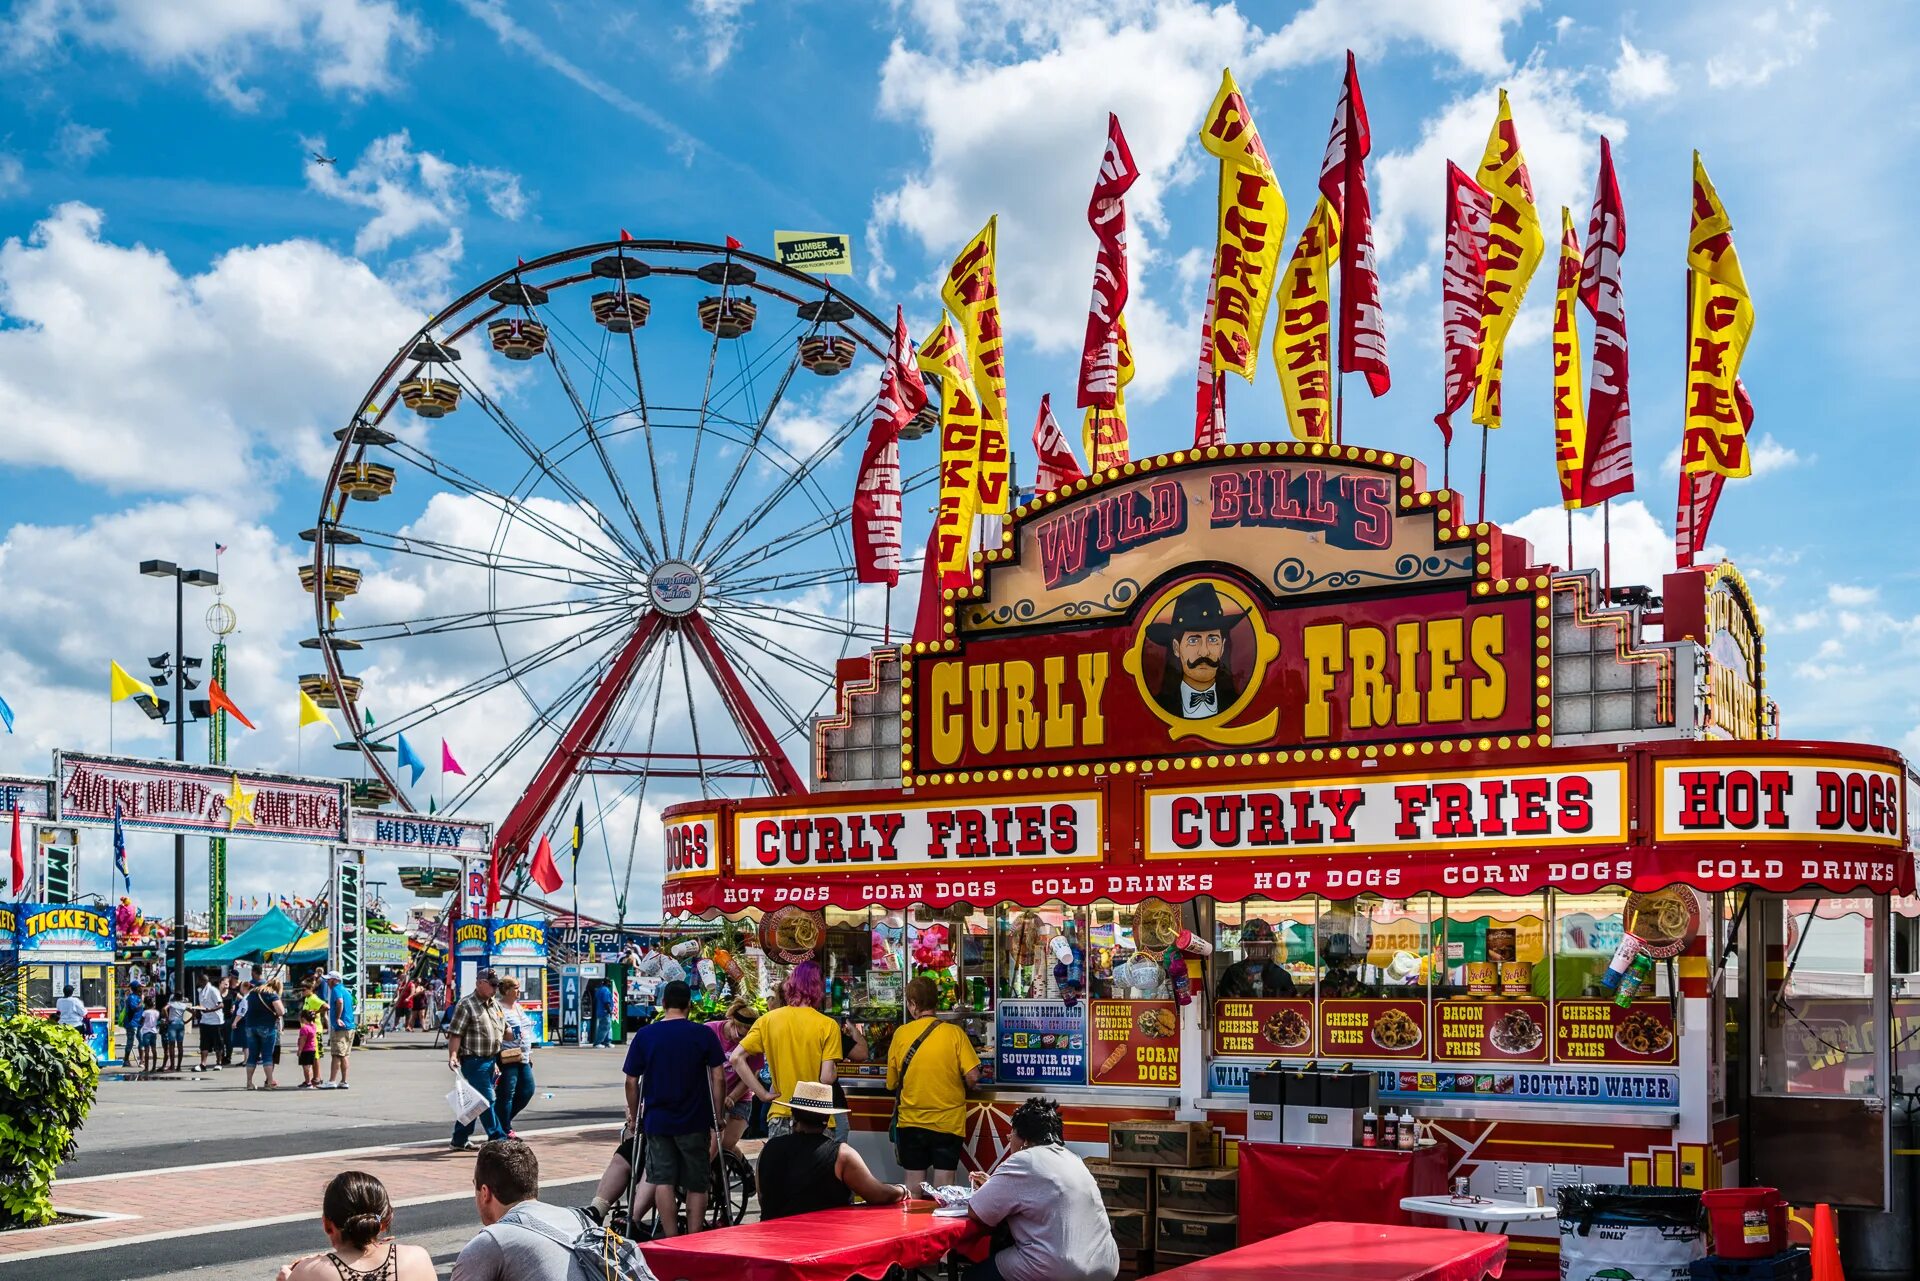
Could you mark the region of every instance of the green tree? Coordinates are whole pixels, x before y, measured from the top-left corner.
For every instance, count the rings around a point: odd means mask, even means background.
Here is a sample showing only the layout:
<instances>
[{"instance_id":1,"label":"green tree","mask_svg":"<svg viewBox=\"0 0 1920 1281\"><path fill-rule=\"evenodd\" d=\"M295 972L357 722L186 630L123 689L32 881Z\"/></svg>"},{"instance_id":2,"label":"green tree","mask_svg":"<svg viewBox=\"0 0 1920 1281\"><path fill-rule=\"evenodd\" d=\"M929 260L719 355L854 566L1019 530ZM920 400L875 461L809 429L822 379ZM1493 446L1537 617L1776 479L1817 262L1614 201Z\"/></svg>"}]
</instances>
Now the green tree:
<instances>
[{"instance_id":1,"label":"green tree","mask_svg":"<svg viewBox=\"0 0 1920 1281\"><path fill-rule=\"evenodd\" d=\"M51 1188L55 1170L77 1149L77 1134L93 1104L99 1083L99 1070L90 1048L75 1029L23 1015L0 1019L0 1228L33 1227L53 1220Z\"/></svg>"}]
</instances>

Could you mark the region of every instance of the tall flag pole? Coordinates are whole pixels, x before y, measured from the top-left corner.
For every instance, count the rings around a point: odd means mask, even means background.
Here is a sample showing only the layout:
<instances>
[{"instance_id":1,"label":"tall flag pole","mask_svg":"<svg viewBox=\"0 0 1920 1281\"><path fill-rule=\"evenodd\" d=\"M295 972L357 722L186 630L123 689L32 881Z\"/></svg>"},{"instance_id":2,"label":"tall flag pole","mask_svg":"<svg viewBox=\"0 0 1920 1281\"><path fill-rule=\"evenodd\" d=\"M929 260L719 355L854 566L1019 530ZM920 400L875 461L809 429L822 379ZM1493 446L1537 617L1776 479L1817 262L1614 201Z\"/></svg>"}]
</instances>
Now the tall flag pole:
<instances>
[{"instance_id":1,"label":"tall flag pole","mask_svg":"<svg viewBox=\"0 0 1920 1281\"><path fill-rule=\"evenodd\" d=\"M1035 496L1046 494L1064 485L1082 479L1084 475L1067 439L1050 409L1050 395L1042 395L1032 438L1036 454Z\"/></svg>"},{"instance_id":2,"label":"tall flag pole","mask_svg":"<svg viewBox=\"0 0 1920 1281\"><path fill-rule=\"evenodd\" d=\"M989 220L954 261L941 288L942 301L960 324L979 411L974 479L977 513L992 517L1002 516L1009 510L1010 484L1009 437L1007 425L1004 343L996 284L997 214Z\"/></svg>"},{"instance_id":3,"label":"tall flag pole","mask_svg":"<svg viewBox=\"0 0 1920 1281\"><path fill-rule=\"evenodd\" d=\"M1499 92L1498 113L1475 178L1492 198L1486 260L1486 299L1473 421L1482 426L1479 520L1485 520L1486 459L1489 431L1501 425L1501 387L1504 347L1531 278L1544 254L1544 242L1529 176L1509 106L1506 90Z\"/></svg>"},{"instance_id":4,"label":"tall flag pole","mask_svg":"<svg viewBox=\"0 0 1920 1281\"><path fill-rule=\"evenodd\" d=\"M1349 49L1341 97L1333 120L1318 187L1338 218L1340 268L1339 373L1362 372L1373 396L1378 398L1390 388L1385 328L1372 236L1371 211L1364 164L1371 147L1370 130L1354 54ZM1334 441L1343 441L1343 377L1336 398Z\"/></svg>"},{"instance_id":5,"label":"tall flag pole","mask_svg":"<svg viewBox=\"0 0 1920 1281\"><path fill-rule=\"evenodd\" d=\"M1453 436L1451 416L1473 398L1482 348L1487 293L1486 250L1492 203L1490 195L1467 173L1450 160L1447 167L1444 220L1445 236L1442 283L1443 409L1434 420L1443 438L1443 486L1450 487L1450 449Z\"/></svg>"},{"instance_id":6,"label":"tall flag pole","mask_svg":"<svg viewBox=\"0 0 1920 1281\"><path fill-rule=\"evenodd\" d=\"M1628 347L1622 284L1622 263L1627 241L1623 202L1614 170L1609 139L1600 138L1600 160L1580 283L1580 299L1594 321L1592 375L1588 401L1584 472L1586 502L1604 502L1635 490L1630 419Z\"/></svg>"},{"instance_id":7,"label":"tall flag pole","mask_svg":"<svg viewBox=\"0 0 1920 1281\"><path fill-rule=\"evenodd\" d=\"M1124 308L1129 295L1125 195L1140 175L1116 115L1110 113L1108 135L1087 210L1088 222L1098 241L1088 318L1084 337L1076 404L1084 410L1083 448L1094 473L1127 463L1130 453L1123 387L1131 372L1130 352L1125 351Z\"/></svg>"},{"instance_id":8,"label":"tall flag pole","mask_svg":"<svg viewBox=\"0 0 1920 1281\"><path fill-rule=\"evenodd\" d=\"M1272 354L1281 386L1291 432L1296 440L1329 443L1336 441L1338 430L1330 354L1332 305L1332 269L1339 255L1340 220L1328 198L1320 196L1284 272L1280 284L1280 307L1274 330Z\"/></svg>"},{"instance_id":9,"label":"tall flag pole","mask_svg":"<svg viewBox=\"0 0 1920 1281\"><path fill-rule=\"evenodd\" d=\"M927 401L927 392L916 363L902 308L897 307L893 340L882 366L880 387L858 476L853 504L853 534L857 582L885 584L886 590L886 637L890 642L891 592L898 583L902 550L903 504L898 448L900 433Z\"/></svg>"},{"instance_id":10,"label":"tall flag pole","mask_svg":"<svg viewBox=\"0 0 1920 1281\"><path fill-rule=\"evenodd\" d=\"M1204 149L1219 159L1218 221L1213 269L1213 298L1209 313L1212 368L1216 375L1231 371L1252 382L1257 368L1258 353L1287 224L1286 201L1252 117L1229 69L1225 70L1219 90L1204 119L1199 136ZM1196 446L1217 443L1196 438Z\"/></svg>"},{"instance_id":11,"label":"tall flag pole","mask_svg":"<svg viewBox=\"0 0 1920 1281\"><path fill-rule=\"evenodd\" d=\"M573 826L571 831L572 861L571 871L573 924L578 928L578 862L584 838L584 801L577 803Z\"/></svg>"},{"instance_id":12,"label":"tall flag pole","mask_svg":"<svg viewBox=\"0 0 1920 1281\"><path fill-rule=\"evenodd\" d=\"M934 554L931 566L941 590L971 583L970 547L975 516L981 511L980 484L985 412L970 375L966 347L951 323L945 320L920 344L916 357L922 372L939 379L941 395L939 485L933 537Z\"/></svg>"},{"instance_id":13,"label":"tall flag pole","mask_svg":"<svg viewBox=\"0 0 1920 1281\"><path fill-rule=\"evenodd\" d=\"M1696 151L1693 162L1693 197L1688 253L1688 341L1686 353L1685 415L1681 455L1682 508L1692 503L1694 514L1688 544L1675 546L1680 567L1687 567L1705 540L1717 492L1708 500L1703 491L1717 483L1698 479L1712 474L1723 480L1751 475L1748 429L1752 414L1738 375L1754 322L1754 310L1731 234L1731 221Z\"/></svg>"}]
</instances>

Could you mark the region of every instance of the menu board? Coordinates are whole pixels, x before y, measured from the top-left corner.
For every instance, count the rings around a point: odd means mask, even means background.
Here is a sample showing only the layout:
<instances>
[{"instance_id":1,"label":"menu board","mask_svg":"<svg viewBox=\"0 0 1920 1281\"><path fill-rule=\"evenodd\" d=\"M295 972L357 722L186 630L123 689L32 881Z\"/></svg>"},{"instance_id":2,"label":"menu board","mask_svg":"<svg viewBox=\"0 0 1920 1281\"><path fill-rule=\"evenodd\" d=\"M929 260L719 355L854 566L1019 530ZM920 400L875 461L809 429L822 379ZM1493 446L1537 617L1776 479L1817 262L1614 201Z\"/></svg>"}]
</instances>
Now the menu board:
<instances>
[{"instance_id":1,"label":"menu board","mask_svg":"<svg viewBox=\"0 0 1920 1281\"><path fill-rule=\"evenodd\" d=\"M1635 1001L1625 1010L1608 1001L1562 1000L1555 1003L1554 1062L1572 1064L1614 1064L1632 1066L1669 1065L1677 1062L1677 1046L1672 1009L1666 1000Z\"/></svg>"},{"instance_id":2,"label":"menu board","mask_svg":"<svg viewBox=\"0 0 1920 1281\"><path fill-rule=\"evenodd\" d=\"M1314 1001L1310 998L1263 999L1225 998L1216 1001L1213 1024L1213 1054L1217 1056L1253 1055L1264 1058L1283 1057L1312 1058L1315 1052L1314 1021Z\"/></svg>"},{"instance_id":3,"label":"menu board","mask_svg":"<svg viewBox=\"0 0 1920 1281\"><path fill-rule=\"evenodd\" d=\"M1097 1000L1089 1002L1089 1033L1087 1041L1088 1084L1095 1086L1122 1087L1177 1087L1180 1079L1180 1056L1177 1009L1173 1000Z\"/></svg>"},{"instance_id":4,"label":"menu board","mask_svg":"<svg viewBox=\"0 0 1920 1281\"><path fill-rule=\"evenodd\" d=\"M1475 1061L1490 1062L1543 1063L1549 1058L1548 1033L1550 1023L1547 1002L1542 1000L1484 1001L1465 999L1445 999L1435 1003L1437 1030L1433 1058L1441 1062Z\"/></svg>"},{"instance_id":5,"label":"menu board","mask_svg":"<svg viewBox=\"0 0 1920 1281\"><path fill-rule=\"evenodd\" d=\"M1426 1059L1429 1054L1426 1000L1381 998L1321 999L1319 1014L1319 1055L1333 1059Z\"/></svg>"},{"instance_id":6,"label":"menu board","mask_svg":"<svg viewBox=\"0 0 1920 1281\"><path fill-rule=\"evenodd\" d=\"M1007 1084L1086 1084L1087 1005L1080 1001L1069 1007L1059 1001L1004 1000L997 1007L997 1082Z\"/></svg>"}]
</instances>

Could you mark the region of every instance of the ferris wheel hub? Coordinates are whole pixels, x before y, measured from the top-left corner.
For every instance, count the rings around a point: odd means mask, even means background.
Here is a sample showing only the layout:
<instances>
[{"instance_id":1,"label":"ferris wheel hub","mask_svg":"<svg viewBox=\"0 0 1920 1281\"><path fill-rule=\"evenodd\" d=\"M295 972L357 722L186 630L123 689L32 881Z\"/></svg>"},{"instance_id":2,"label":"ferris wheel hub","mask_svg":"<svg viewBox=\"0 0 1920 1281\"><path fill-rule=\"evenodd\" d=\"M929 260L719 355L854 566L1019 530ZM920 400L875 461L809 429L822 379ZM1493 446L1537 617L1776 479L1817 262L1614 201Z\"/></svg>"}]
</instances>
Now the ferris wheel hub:
<instances>
[{"instance_id":1,"label":"ferris wheel hub","mask_svg":"<svg viewBox=\"0 0 1920 1281\"><path fill-rule=\"evenodd\" d=\"M705 580L691 563L679 560L668 560L659 563L648 576L648 591L654 609L660 614L673 618L683 617L697 610L705 595Z\"/></svg>"}]
</instances>

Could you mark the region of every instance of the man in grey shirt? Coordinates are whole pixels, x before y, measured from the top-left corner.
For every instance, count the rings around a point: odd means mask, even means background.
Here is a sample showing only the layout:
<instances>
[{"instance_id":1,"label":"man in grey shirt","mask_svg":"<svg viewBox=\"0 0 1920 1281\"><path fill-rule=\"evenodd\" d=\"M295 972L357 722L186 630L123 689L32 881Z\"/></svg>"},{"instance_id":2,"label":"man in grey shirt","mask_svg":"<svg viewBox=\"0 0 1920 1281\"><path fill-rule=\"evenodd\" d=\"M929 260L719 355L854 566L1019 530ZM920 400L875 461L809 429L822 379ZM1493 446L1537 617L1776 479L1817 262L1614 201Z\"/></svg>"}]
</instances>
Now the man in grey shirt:
<instances>
[{"instance_id":1,"label":"man in grey shirt","mask_svg":"<svg viewBox=\"0 0 1920 1281\"><path fill-rule=\"evenodd\" d=\"M538 1199L538 1164L533 1150L520 1140L495 1140L480 1147L475 1166L475 1203L483 1229L462 1249L453 1266L452 1281L570 1281L573 1257L567 1244L577 1239L588 1223L577 1210L542 1203Z\"/></svg>"},{"instance_id":2,"label":"man in grey shirt","mask_svg":"<svg viewBox=\"0 0 1920 1281\"><path fill-rule=\"evenodd\" d=\"M1057 1103L1036 1097L1026 1101L1012 1114L1009 1153L990 1176L974 1175L976 1186L968 1204L969 1217L988 1229L1006 1225L1014 1243L967 1270L966 1281L1115 1281L1120 1266L1117 1246L1096 1183L1081 1159L1064 1146Z\"/></svg>"}]
</instances>

